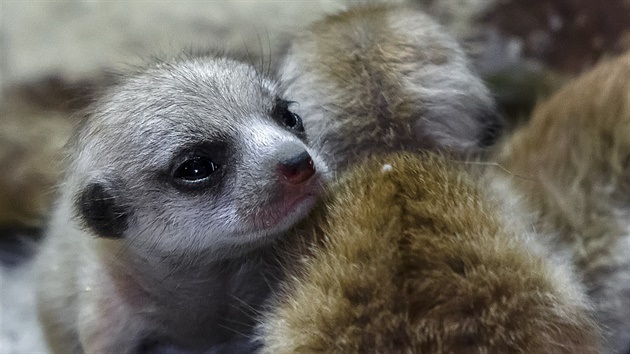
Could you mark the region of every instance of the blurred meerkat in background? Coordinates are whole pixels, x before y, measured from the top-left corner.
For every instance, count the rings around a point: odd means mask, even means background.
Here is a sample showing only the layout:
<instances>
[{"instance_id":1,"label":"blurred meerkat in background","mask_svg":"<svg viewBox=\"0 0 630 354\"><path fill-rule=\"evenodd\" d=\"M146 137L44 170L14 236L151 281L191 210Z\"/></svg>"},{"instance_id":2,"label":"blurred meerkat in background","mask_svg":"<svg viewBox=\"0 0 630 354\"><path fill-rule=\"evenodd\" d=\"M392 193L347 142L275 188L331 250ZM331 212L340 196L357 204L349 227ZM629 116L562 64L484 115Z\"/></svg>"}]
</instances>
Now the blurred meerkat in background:
<instances>
[{"instance_id":1,"label":"blurred meerkat in background","mask_svg":"<svg viewBox=\"0 0 630 354\"><path fill-rule=\"evenodd\" d=\"M630 52L618 58L605 62L567 85L548 100L537 106L529 123L518 130L503 146L498 161L511 175L497 174L495 181L501 195L520 194L532 212L538 215L537 228L543 232L556 233L571 252L578 270L596 307L598 320L605 332L607 353L627 353L630 348Z\"/></svg>"},{"instance_id":2,"label":"blurred meerkat in background","mask_svg":"<svg viewBox=\"0 0 630 354\"><path fill-rule=\"evenodd\" d=\"M495 111L494 101L484 83L472 70L465 54L456 41L435 21L411 5L395 4L361 4L316 22L295 38L279 68L280 78L289 96L297 102L296 110L302 117L313 148L322 151L333 172L342 171L350 164L372 154L395 151L444 150L464 154L477 152L494 141L501 123Z\"/></svg>"},{"instance_id":3,"label":"blurred meerkat in background","mask_svg":"<svg viewBox=\"0 0 630 354\"><path fill-rule=\"evenodd\" d=\"M312 216L296 229L300 236L311 235L299 250L280 291L276 292L259 327L263 353L529 353L599 353L599 331L592 320L591 306L566 254L553 252L552 241L536 233L513 205L507 207L490 201L483 183L465 171L462 165L442 156L404 154L375 158L350 170L329 192Z\"/></svg>"}]
</instances>

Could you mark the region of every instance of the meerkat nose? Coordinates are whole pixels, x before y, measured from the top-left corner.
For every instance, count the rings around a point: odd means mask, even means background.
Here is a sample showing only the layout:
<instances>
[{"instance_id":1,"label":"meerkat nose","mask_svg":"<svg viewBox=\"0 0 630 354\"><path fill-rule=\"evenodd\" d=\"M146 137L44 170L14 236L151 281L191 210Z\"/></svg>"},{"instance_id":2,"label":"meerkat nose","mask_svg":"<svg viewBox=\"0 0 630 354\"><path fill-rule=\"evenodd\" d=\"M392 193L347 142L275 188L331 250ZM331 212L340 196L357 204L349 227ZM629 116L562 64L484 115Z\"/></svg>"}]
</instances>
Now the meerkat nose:
<instances>
[{"instance_id":1,"label":"meerkat nose","mask_svg":"<svg viewBox=\"0 0 630 354\"><path fill-rule=\"evenodd\" d=\"M291 184L299 184L305 182L316 173L313 160L307 151L304 151L284 160L279 162L279 170L282 176Z\"/></svg>"}]
</instances>

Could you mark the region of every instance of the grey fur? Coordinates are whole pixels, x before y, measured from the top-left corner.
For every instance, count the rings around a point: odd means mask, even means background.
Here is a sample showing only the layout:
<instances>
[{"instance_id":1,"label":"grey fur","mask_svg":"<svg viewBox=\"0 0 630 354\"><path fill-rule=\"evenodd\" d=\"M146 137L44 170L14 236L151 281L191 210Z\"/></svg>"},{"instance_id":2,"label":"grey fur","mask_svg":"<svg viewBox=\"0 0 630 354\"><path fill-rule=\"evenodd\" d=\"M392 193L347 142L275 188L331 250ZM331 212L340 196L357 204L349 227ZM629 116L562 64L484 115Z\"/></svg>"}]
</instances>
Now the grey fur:
<instances>
[{"instance_id":1,"label":"grey fur","mask_svg":"<svg viewBox=\"0 0 630 354\"><path fill-rule=\"evenodd\" d=\"M309 212L325 182L326 167L301 139L301 134L281 125L272 115L274 104L281 95L276 83L245 64L224 57L199 57L160 63L125 79L105 95L73 139L69 167L39 261L41 272L38 302L40 316L53 351L57 353L133 353L147 341L162 341L194 351L246 341L257 310L275 277L276 259L270 247L279 236ZM184 147L205 145L220 166L211 185L199 190L180 189L171 173ZM114 217L124 215L124 224L117 225L122 234L116 239L99 236L99 215L89 220L84 215L95 207L81 198L87 185L96 185L106 205L116 205ZM309 150L317 171L311 179L298 186L282 183L276 165L292 154L296 155Z\"/></svg>"},{"instance_id":2,"label":"grey fur","mask_svg":"<svg viewBox=\"0 0 630 354\"><path fill-rule=\"evenodd\" d=\"M321 149L334 171L345 169L349 163L374 154L402 150L442 149L457 153L478 152L480 147L491 144L494 136L501 123L495 111L494 101L481 79L474 73L462 49L450 35L430 17L410 6L378 4L354 5L346 12L330 16L312 25L309 30L294 40L280 69L281 79L289 95L299 103L298 112L303 116L306 129L316 149Z\"/></svg>"}]
</instances>

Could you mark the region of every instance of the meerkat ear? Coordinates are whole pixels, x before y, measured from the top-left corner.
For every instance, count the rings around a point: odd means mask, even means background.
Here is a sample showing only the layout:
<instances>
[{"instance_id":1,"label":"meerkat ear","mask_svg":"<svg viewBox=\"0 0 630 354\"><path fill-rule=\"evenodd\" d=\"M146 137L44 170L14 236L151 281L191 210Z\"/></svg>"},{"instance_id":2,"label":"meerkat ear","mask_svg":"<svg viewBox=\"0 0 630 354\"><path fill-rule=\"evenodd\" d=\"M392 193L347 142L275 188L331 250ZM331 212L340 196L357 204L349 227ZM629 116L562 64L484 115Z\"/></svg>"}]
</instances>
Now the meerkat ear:
<instances>
[{"instance_id":1,"label":"meerkat ear","mask_svg":"<svg viewBox=\"0 0 630 354\"><path fill-rule=\"evenodd\" d=\"M80 218L86 227L90 229L99 237L112 238L122 238L128 226L128 220L130 213L129 207L125 206L121 199L117 197L116 189L112 183L99 181L97 182L91 182L80 192L76 201L76 208Z\"/></svg>"}]
</instances>

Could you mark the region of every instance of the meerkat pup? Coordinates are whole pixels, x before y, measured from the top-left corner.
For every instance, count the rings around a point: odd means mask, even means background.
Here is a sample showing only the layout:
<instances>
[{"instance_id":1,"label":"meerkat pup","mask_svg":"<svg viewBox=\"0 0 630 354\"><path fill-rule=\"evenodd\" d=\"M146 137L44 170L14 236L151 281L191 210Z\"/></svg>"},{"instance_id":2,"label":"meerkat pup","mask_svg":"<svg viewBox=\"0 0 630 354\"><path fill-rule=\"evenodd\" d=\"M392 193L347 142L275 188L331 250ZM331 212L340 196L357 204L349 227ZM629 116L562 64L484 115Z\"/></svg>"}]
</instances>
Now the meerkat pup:
<instances>
[{"instance_id":1,"label":"meerkat pup","mask_svg":"<svg viewBox=\"0 0 630 354\"><path fill-rule=\"evenodd\" d=\"M504 212L504 206L491 202L481 184L459 165L441 156L400 154L371 160L349 172L330 191L316 211L296 232L311 237L296 254L301 254L285 278L282 289L272 299L271 304L259 327L265 353L598 353L599 333L591 319L590 306L568 260L555 253L520 218Z\"/></svg>"},{"instance_id":2,"label":"meerkat pup","mask_svg":"<svg viewBox=\"0 0 630 354\"><path fill-rule=\"evenodd\" d=\"M596 306L598 321L606 332L607 352L627 354L630 349L630 114L630 52L619 58L606 62L569 84L536 108L529 123L516 132L504 145L499 157L499 163L512 174L498 174L496 178L501 194L521 193L531 211L538 214L537 228L546 232L558 233L567 249L574 255L576 265Z\"/></svg>"},{"instance_id":3,"label":"meerkat pup","mask_svg":"<svg viewBox=\"0 0 630 354\"><path fill-rule=\"evenodd\" d=\"M353 5L348 11L326 17L295 38L279 68L281 80L289 95L298 102L295 109L304 119L305 128L315 149L320 150L333 171L342 171L352 162L373 154L404 150L410 151L442 149L457 153L470 153L492 143L501 124L495 112L494 101L481 79L473 72L463 51L447 31L425 14L408 5L380 4Z\"/></svg>"},{"instance_id":4,"label":"meerkat pup","mask_svg":"<svg viewBox=\"0 0 630 354\"><path fill-rule=\"evenodd\" d=\"M310 212L325 180L326 167L306 144L301 120L274 82L247 65L221 56L188 58L158 64L128 78L105 94L73 139L68 169L40 257L41 278L38 294L39 314L52 350L56 353L129 353L150 352L162 343L188 351L233 352L254 350L249 335L257 309L275 278L276 258L271 246L289 228Z\"/></svg>"}]
</instances>

